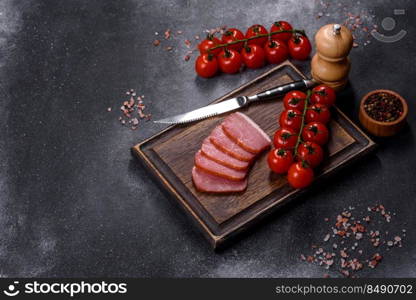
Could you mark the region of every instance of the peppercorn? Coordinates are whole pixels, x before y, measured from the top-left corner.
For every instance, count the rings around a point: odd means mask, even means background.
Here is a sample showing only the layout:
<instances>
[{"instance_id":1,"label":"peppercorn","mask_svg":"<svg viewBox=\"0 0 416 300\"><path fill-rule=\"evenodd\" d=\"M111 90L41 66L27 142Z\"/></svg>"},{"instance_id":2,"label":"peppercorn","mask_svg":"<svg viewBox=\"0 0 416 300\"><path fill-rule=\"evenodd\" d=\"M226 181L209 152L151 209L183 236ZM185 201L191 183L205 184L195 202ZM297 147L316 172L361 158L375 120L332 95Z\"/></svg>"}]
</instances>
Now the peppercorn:
<instances>
[{"instance_id":1,"label":"peppercorn","mask_svg":"<svg viewBox=\"0 0 416 300\"><path fill-rule=\"evenodd\" d=\"M392 122L398 119L403 113L403 106L401 102L395 95L389 93L383 92L373 94L366 100L364 104L364 108L367 114L373 119L377 121L384 122Z\"/></svg>"}]
</instances>

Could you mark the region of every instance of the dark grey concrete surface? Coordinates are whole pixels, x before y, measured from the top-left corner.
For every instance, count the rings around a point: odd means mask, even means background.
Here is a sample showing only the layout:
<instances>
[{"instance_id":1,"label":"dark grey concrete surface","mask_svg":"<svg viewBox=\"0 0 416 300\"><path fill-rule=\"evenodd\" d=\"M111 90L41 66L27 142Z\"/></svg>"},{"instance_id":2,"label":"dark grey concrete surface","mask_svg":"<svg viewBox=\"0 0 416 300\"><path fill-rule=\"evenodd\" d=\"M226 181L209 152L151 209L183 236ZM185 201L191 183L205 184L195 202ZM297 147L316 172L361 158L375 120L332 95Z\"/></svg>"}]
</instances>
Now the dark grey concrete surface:
<instances>
[{"instance_id":1,"label":"dark grey concrete surface","mask_svg":"<svg viewBox=\"0 0 416 300\"><path fill-rule=\"evenodd\" d=\"M404 246L384 253L384 261L376 270L360 272L361 277L416 277L416 229L415 138L415 45L415 1L333 1L321 19L315 18L323 9L319 1L192 1L14 1L2 0L0 7L0 276L48 276L219 277L320 277L327 271L300 261L299 253L307 253L311 244L321 242L326 231L325 217L334 218L343 208L354 206L362 212L369 205L380 203L396 213L389 228L392 232L407 228ZM253 23L270 24L277 19L286 19L299 28L304 28L311 37L323 24L345 20L345 12L336 5L344 2L352 13L370 12L374 23L378 24L396 8L406 9L406 16L396 16L397 28L409 31L404 39L390 45L371 39L371 44L352 49L351 84L339 100L340 107L356 121L359 98L372 89L381 88L394 89L408 99L410 109L409 126L398 136L377 141L380 145L377 152L339 174L324 187L307 195L273 216L250 234L222 252L215 253L176 205L161 191L130 151L131 146L161 130L163 126L147 122L135 131L122 127L117 120L125 89L134 88L145 95L154 119L182 112L205 104L263 72L266 68L233 76L221 76L208 80L196 79L192 61L186 62L182 59L186 49L182 40L219 25L232 25L244 29ZM183 38L168 42L175 48L171 53L152 46L156 31L162 33L167 28L183 31ZM306 72L310 62L293 62ZM330 275L339 276L335 268Z\"/></svg>"}]
</instances>

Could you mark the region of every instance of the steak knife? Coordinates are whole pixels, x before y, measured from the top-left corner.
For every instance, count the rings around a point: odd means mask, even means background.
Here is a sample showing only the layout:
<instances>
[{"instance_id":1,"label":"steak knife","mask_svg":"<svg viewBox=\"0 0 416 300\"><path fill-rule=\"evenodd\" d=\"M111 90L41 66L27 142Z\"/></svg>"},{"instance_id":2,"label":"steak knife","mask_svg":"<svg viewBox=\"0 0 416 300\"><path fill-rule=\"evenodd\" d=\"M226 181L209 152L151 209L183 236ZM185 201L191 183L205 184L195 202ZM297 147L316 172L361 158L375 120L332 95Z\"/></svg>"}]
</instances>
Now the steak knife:
<instances>
[{"instance_id":1,"label":"steak knife","mask_svg":"<svg viewBox=\"0 0 416 300\"><path fill-rule=\"evenodd\" d=\"M295 81L290 83L278 86L251 96L240 96L233 98L214 104L209 105L186 113L163 119L154 121L155 123L172 124L184 124L216 116L224 113L233 111L247 106L253 103L263 101L270 100L283 95L289 91L294 90L306 89L316 85L318 83L312 79L305 79L303 80Z\"/></svg>"}]
</instances>

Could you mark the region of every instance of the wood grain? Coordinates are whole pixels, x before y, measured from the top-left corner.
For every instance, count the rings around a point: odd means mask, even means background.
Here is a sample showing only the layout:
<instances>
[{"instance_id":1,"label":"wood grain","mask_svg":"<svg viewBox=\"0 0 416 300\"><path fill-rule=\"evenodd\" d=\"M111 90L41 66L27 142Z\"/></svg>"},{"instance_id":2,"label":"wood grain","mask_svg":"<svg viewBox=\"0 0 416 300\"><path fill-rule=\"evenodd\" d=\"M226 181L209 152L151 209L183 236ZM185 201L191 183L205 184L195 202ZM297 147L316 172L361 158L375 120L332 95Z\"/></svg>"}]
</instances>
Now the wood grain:
<instances>
[{"instance_id":1,"label":"wood grain","mask_svg":"<svg viewBox=\"0 0 416 300\"><path fill-rule=\"evenodd\" d=\"M203 140L223 119L227 115L223 115L186 126L173 126L140 144L133 147L133 151L137 154L156 175L158 181L172 193L175 199L179 201L190 215L202 228L214 247L236 233L242 231L257 219L269 212L277 205L294 198L301 192L288 186L285 176L273 174L269 171L266 161L266 153L262 154L252 167L249 174L249 183L246 192L224 195L215 195L197 192L192 184L191 171L194 162L194 155L201 146ZM374 148L374 143L339 110L334 107L333 114L333 119L330 123L331 138L327 147L327 158L324 164L317 174L318 180L333 172L340 167ZM215 102L239 95L249 95L304 77L289 63L285 63L219 99ZM254 120L271 137L278 128L277 118L283 109L282 101L277 99L251 106L241 111Z\"/></svg>"}]
</instances>

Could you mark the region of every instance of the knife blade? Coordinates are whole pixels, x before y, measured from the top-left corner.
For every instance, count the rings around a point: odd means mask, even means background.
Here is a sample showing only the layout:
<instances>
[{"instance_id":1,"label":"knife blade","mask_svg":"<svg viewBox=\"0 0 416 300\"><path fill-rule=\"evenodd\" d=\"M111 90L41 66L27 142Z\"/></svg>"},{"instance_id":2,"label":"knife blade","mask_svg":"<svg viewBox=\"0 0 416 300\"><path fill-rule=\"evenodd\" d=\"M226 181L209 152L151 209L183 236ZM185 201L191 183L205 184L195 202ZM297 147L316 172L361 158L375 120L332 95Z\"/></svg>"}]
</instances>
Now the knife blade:
<instances>
[{"instance_id":1,"label":"knife blade","mask_svg":"<svg viewBox=\"0 0 416 300\"><path fill-rule=\"evenodd\" d=\"M241 96L225 100L219 103L209 105L189 112L163 119L154 121L155 123L172 124L181 124L188 123L216 116L224 113L233 111L249 105L254 102L269 100L275 98L284 94L291 90L310 88L318 83L312 79L304 79L275 87L252 96Z\"/></svg>"}]
</instances>

